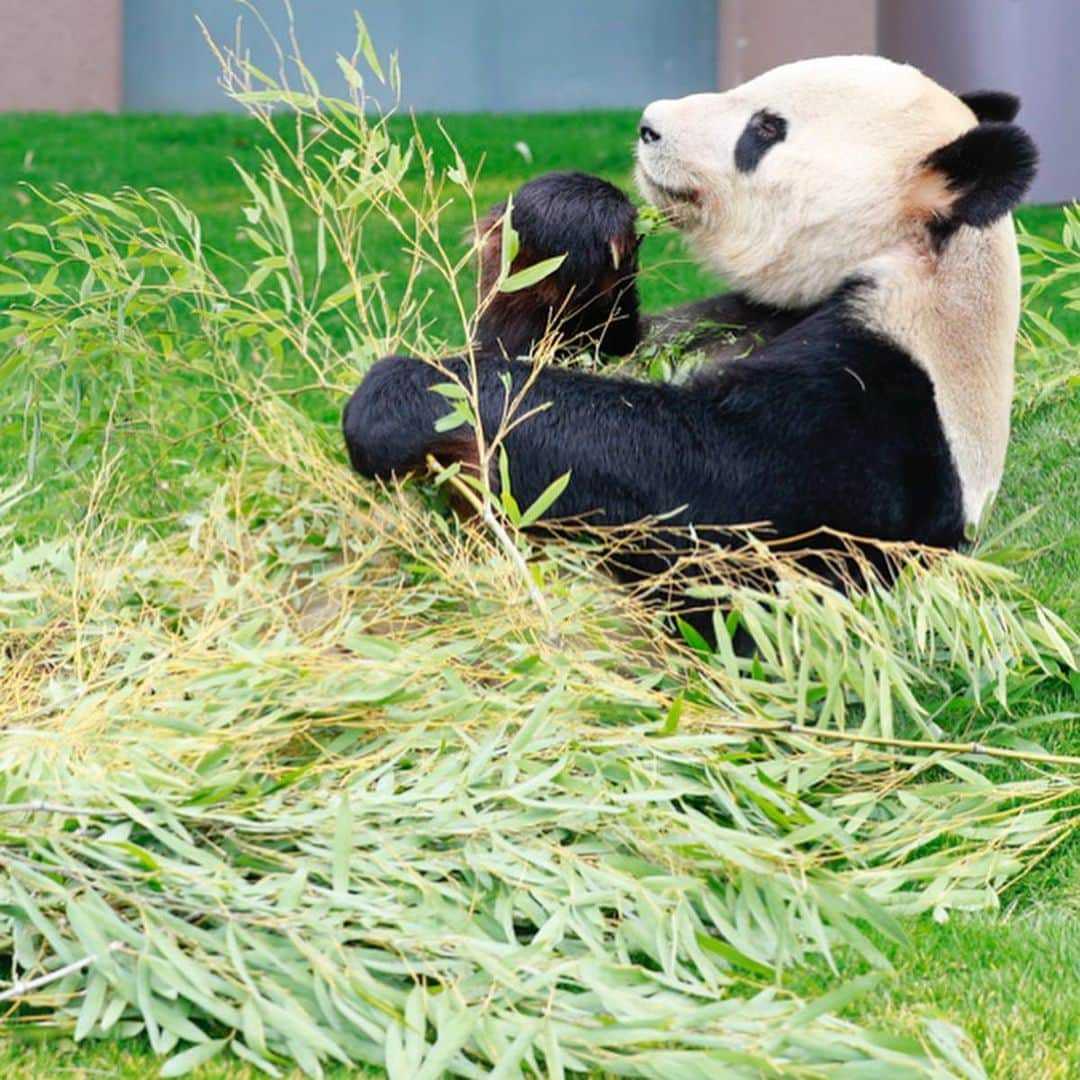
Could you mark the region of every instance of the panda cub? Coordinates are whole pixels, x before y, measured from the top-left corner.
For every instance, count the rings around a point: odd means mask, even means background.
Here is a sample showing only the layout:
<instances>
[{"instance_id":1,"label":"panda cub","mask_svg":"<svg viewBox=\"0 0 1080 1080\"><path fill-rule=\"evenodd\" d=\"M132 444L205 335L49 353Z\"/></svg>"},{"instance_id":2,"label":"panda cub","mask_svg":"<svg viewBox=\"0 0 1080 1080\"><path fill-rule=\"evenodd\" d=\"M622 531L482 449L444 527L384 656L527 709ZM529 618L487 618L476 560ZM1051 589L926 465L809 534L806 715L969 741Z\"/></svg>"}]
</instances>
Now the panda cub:
<instances>
[{"instance_id":1,"label":"panda cub","mask_svg":"<svg viewBox=\"0 0 1080 1080\"><path fill-rule=\"evenodd\" d=\"M463 381L476 377L481 423L488 440L500 429L508 398L530 415L505 435L512 491L519 505L527 506L563 473L572 475L548 517L611 527L662 517L666 552L619 550L619 572L628 579L662 573L693 543L740 543L725 527L752 525L765 537L828 550L832 531L878 540L957 548L1000 484L1008 438L1014 347L1019 315L1019 264L1010 214L1033 179L1037 153L1028 135L1012 122L1019 102L1005 93L954 96L912 67L872 56L817 58L780 67L730 91L653 102L640 119L636 177L643 196L664 212L735 291L647 320L637 312L634 210L617 188L581 174L553 174L525 186L514 201L513 222L521 237L519 265L568 251L560 273L521 294L498 295L479 320L475 370L464 356L440 362ZM428 455L477 464L476 440L467 430L440 435L434 427L452 404L430 388L447 376L418 358L389 357L373 366L345 408L344 433L352 465L364 476L390 477L422 467ZM717 361L687 385L660 385L517 360L555 323L567 338L624 354L646 334L661 340L702 322L740 325L757 344L751 353L718 337L711 343ZM712 638L711 612L690 620Z\"/></svg>"}]
</instances>

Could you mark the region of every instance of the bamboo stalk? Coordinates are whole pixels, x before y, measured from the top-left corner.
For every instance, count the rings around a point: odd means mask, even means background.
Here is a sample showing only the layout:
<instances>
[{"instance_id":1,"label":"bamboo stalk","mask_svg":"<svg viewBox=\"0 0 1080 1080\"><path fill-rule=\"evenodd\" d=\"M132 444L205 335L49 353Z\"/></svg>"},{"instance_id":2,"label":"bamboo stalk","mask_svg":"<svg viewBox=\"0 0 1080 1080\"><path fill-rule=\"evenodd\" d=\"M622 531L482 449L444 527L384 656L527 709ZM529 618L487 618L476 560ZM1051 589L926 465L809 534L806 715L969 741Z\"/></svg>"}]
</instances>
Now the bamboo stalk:
<instances>
[{"instance_id":1,"label":"bamboo stalk","mask_svg":"<svg viewBox=\"0 0 1080 1080\"><path fill-rule=\"evenodd\" d=\"M0 814L31 813L48 813L67 814L77 816L89 816L101 814L118 813L120 811L111 811L106 809L78 807L51 803L41 800L35 800L26 802L6 804L0 804Z\"/></svg>"},{"instance_id":2,"label":"bamboo stalk","mask_svg":"<svg viewBox=\"0 0 1080 1080\"><path fill-rule=\"evenodd\" d=\"M512 561L526 587L532 601L544 620L548 635L555 633L554 619L542 593L536 584L520 551L492 510L490 500L481 497L456 475L450 475L449 481L457 492L465 498L489 529L499 545ZM428 467L439 477L444 476L447 472L432 455L427 458Z\"/></svg>"},{"instance_id":3,"label":"bamboo stalk","mask_svg":"<svg viewBox=\"0 0 1080 1080\"><path fill-rule=\"evenodd\" d=\"M29 993L58 981L69 975L84 969L96 962L99 958L98 954L91 954L61 967L44 975L28 980L17 980L6 990L0 993L0 1002L4 1002L22 997ZM109 954L122 948L122 943L118 941L111 941L106 949Z\"/></svg>"},{"instance_id":4,"label":"bamboo stalk","mask_svg":"<svg viewBox=\"0 0 1080 1080\"><path fill-rule=\"evenodd\" d=\"M1080 756L1008 749L977 742L946 742L891 738L838 731L787 722L723 720L721 726L735 730L753 732L774 732L898 749L906 749L956 754L973 754L1031 763L1080 767Z\"/></svg>"}]
</instances>

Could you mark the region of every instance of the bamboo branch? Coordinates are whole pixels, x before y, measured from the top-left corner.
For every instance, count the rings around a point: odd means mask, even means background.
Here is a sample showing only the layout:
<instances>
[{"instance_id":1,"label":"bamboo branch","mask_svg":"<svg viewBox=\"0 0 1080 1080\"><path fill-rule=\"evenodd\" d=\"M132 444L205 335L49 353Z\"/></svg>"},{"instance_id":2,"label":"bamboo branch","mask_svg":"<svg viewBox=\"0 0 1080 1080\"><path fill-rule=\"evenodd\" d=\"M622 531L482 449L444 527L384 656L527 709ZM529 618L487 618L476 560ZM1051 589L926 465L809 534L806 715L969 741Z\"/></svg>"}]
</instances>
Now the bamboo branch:
<instances>
[{"instance_id":1,"label":"bamboo branch","mask_svg":"<svg viewBox=\"0 0 1080 1080\"><path fill-rule=\"evenodd\" d=\"M85 808L51 803L39 800L7 804L0 804L0 815L6 814L43 812L48 813L67 814L77 816L89 816L101 813L109 813L113 811Z\"/></svg>"},{"instance_id":2,"label":"bamboo branch","mask_svg":"<svg viewBox=\"0 0 1080 1080\"><path fill-rule=\"evenodd\" d=\"M537 585L521 552L494 513L489 499L480 497L470 486L452 474L448 479L458 493L462 495L490 530L498 543L514 564L527 588L530 598L544 619L546 629L549 634L555 634L554 620L543 594ZM447 472L433 456L428 455L427 465L438 477L443 477Z\"/></svg>"},{"instance_id":3,"label":"bamboo branch","mask_svg":"<svg viewBox=\"0 0 1080 1080\"><path fill-rule=\"evenodd\" d=\"M722 727L740 731L785 733L897 749L905 749L940 752L950 754L973 754L1032 763L1073 766L1080 767L1080 756L1062 755L1042 752L1014 750L976 742L960 742L956 743L910 739L901 739L857 734L813 727L790 722L741 722L737 720L723 720Z\"/></svg>"},{"instance_id":4,"label":"bamboo branch","mask_svg":"<svg viewBox=\"0 0 1080 1080\"><path fill-rule=\"evenodd\" d=\"M98 954L91 954L79 960L72 962L46 974L30 980L17 980L6 990L0 993L0 1003L15 999L62 979L68 975L79 971L96 962L99 958ZM106 949L109 954L122 948L122 943L118 941L111 941Z\"/></svg>"}]
</instances>

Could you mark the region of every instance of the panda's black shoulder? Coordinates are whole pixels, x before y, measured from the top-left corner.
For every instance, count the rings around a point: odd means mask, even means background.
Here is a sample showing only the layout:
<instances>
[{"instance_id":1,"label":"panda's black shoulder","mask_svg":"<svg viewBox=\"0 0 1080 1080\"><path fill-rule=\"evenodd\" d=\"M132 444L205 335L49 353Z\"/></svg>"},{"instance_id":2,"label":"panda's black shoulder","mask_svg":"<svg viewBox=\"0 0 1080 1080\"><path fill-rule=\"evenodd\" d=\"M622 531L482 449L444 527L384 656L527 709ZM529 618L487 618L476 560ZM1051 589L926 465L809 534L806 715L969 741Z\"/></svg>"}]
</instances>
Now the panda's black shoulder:
<instances>
[{"instance_id":1,"label":"panda's black shoulder","mask_svg":"<svg viewBox=\"0 0 1080 1080\"><path fill-rule=\"evenodd\" d=\"M728 390L739 386L797 404L806 404L807 399L792 395L811 394L815 403L827 409L830 403L841 405L852 396L873 401L886 400L891 404L907 403L912 409L935 411L933 384L921 365L903 347L876 331L861 314L860 295L875 286L870 282L857 278L841 286L818 306L799 312L783 332L742 358L701 374L696 387L707 391L710 383Z\"/></svg>"},{"instance_id":2,"label":"panda's black shoulder","mask_svg":"<svg viewBox=\"0 0 1080 1080\"><path fill-rule=\"evenodd\" d=\"M698 379L693 391L715 401L730 422L743 417L788 449L781 454L790 479L805 493L806 501L822 510L825 520L846 520L846 509L834 500L851 500L853 475L863 477L857 499L881 526L872 531L887 538L907 538L939 546L958 546L964 532L961 485L937 406L933 384L925 369L902 346L880 334L860 315L859 292L871 285L852 281L780 335L746 357Z\"/></svg>"}]
</instances>

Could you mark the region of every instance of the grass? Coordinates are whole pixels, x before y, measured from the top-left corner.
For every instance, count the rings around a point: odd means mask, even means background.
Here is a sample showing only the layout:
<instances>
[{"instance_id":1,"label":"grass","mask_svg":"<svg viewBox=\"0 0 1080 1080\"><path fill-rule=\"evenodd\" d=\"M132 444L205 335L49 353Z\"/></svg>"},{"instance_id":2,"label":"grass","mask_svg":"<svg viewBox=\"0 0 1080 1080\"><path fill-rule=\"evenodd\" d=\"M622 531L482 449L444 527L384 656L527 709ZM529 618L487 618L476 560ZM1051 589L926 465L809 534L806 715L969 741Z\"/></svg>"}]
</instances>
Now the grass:
<instances>
[{"instance_id":1,"label":"grass","mask_svg":"<svg viewBox=\"0 0 1080 1080\"><path fill-rule=\"evenodd\" d=\"M631 746L645 746L678 699L687 742L666 759L646 757L654 795L681 776L683 801L706 798L695 784L714 783L715 744L707 754L690 744L710 732L707 718L721 700L746 716L765 706L751 676L708 673L722 688L703 691L693 660L630 632L628 645L611 633L611 614L623 601L602 586L543 562L552 600L575 633L556 658L528 649L532 625L505 565L429 515L414 517L409 499L360 491L343 475L325 480L341 463L331 425L341 400L325 393L306 397L311 430L261 413L254 424L278 438L277 469L259 463L259 435L200 464L206 482L193 482L190 462L171 452L153 485L171 485L167 515L126 520L123 543L93 528L109 448L89 438L84 461L42 444L39 463L66 462L37 497L20 504L11 517L25 547L51 535L102 539L100 559L90 547L75 572L89 582L76 606L64 608L64 567L35 568L31 616L18 607L26 668L36 680L19 709L63 698L70 665L102 680L125 664L124 697L108 698L125 722L120 728L87 706L71 706L63 726L43 726L68 741L67 751L40 752L24 775L68 775L68 799L93 802L94 773L80 773L79 761L122 774L131 755L146 755L145 776L171 785L169 760L191 762L222 786L199 795L208 812L245 818L292 783L298 803L280 808L297 829L312 810L305 800L336 800L341 790L360 792L366 772L380 766L381 747L397 745L412 711L430 718L416 732L387 796L409 800L410 785L438 782L425 771L475 755L496 721L478 722L480 708L490 709L512 736L520 722L515 703L554 700L554 720L537 737L553 740L522 761L554 804L567 799L565 814L595 814L595 807L568 804L577 789L571 774L553 781L542 772L570 751L597 770L586 786L612 783ZM906 917L907 945L890 942L881 927L868 931L896 967L883 988L839 1008L853 1022L915 1033L928 1010L961 1026L973 1036L990 1075L1061 1078L1080 1074L1080 943L1074 922L1080 894L1075 841L1065 843L1012 893L1006 892L1003 914L944 912L944 926L925 914ZM59 181L76 190L163 187L199 214L208 243L237 262L213 257L230 289L239 288L255 254L239 208L251 200L226 158L255 173L264 137L248 118L105 117L0 117L0 212L6 220L46 221L52 215L18 185L25 180L47 191ZM1066 387L1018 410L1004 489L995 512L994 528L1020 521L1007 543L1028 553L1018 570L1040 599L1075 625L1080 611L1080 398ZM476 195L481 205L499 200L520 181L547 169L580 168L626 184L633 113L599 113L568 117L454 117L446 125L469 165L487 157ZM111 1042L72 1044L71 1020L56 1027L14 1022L0 1049L0 1071L11 1076L95 1075L144 1076L157 1066L146 1040L121 1049ZM345 610L333 607L313 624L282 608L259 620L260 598L277 593L354 605L365 633L423 650L398 661L376 653L370 659L383 682L392 671L404 680L373 713L371 742L359 722L375 683L358 685L352 722L330 723L348 696L341 681L362 665L362 642L347 662L333 657L353 625ZM694 267L674 237L662 237L647 245L643 291L646 310L702 295L715 285ZM82 858L76 818L66 839L36 817L4 835L9 859L25 874L37 873L34 862L18 862L23 842L53 860ZM1075 709L1075 698L1061 679L1038 678L1027 669L1034 691L1010 690L1013 716L1029 717ZM29 431L26 415L7 410L0 418L0 491L25 475ZM452 848L470 818L444 795L403 812L402 821L423 821ZM394 276L402 274L408 255L391 229L374 227L366 235L364 259ZM293 871L301 852L335 844L343 829L335 809L308 832L298 849L274 848L275 869ZM159 875L116 879L168 892L194 873L191 866L171 868L151 835L124 840L160 861ZM1066 718L1037 723L1022 732L1059 754L1080 754L1080 725ZM811 994L834 987L837 978L812 948L792 985ZM434 274L423 320L438 328L454 324L452 296ZM464 253L468 210L461 199L441 216L446 246ZM1063 218L1058 208L1029 208L1020 215L1025 226L1041 236L1059 237ZM768 833L762 790L732 795L739 816ZM207 831L241 869L253 854L229 829ZM298 215L296 248L307 267L316 259L316 231L311 220ZM554 851L572 839L550 830L541 816L519 835L523 851L537 830ZM838 951L841 981L863 973L868 964L850 944ZM750 775L805 751L780 739ZM197 1069L203 1077L255 1075L248 1066L213 1062ZM199 688L224 711L213 719L191 707L188 686ZM160 536L175 563L164 571L160 554L142 555L137 541ZM654 844L682 818L658 801ZM841 786L851 783L846 765L824 757L814 762ZM354 800L351 829L378 828L379 817ZM551 663L575 691L560 699L545 681ZM181 541L195 530L211 535L203 561ZM447 826L425 816L442 800L461 818ZM183 395L161 366L146 371L163 380L150 393ZM621 834L625 844L645 844L647 816ZM648 904L663 911L671 883L648 886ZM173 703L172 725L155 726L153 700ZM816 810L830 805L829 784L805 789ZM1046 348L1020 357L1043 382ZM267 670L252 651L275 639L281 643ZM1020 767L987 773L1001 784L1033 775ZM601 840L611 823L591 816L580 830ZM230 878L234 906L255 877ZM643 797L644 788L620 779L619 798ZM200 810L185 801L161 806L181 808L194 829ZM610 724L625 732L619 756L612 758ZM511 824L514 804L492 798L492 808ZM918 658L936 671L952 663L936 653ZM24 245L11 233L0 238L5 256ZM202 627L195 660L184 627ZM111 506L122 515L128 494L110 489ZM640 942L644 968L665 962ZM351 528L353 548L330 536L335 528ZM288 687L293 683L323 706L297 701ZM439 141L435 123L423 118L420 128L433 143ZM732 769L760 743L734 748ZM120 593L137 588L149 614ZM401 540L401 527L434 534ZM316 501L305 505L301 479L310 484ZM943 858L958 839L942 831ZM152 680L138 675L142 662L155 664ZM625 884L627 912L640 895ZM256 699L270 717L244 711ZM224 655L215 651L215 634L228 644ZM407 551L398 570L395 551L403 543ZM346 868L374 887L363 868ZM153 912L154 892L145 892L146 912ZM391 582L381 596L368 583ZM146 428L135 425L131 438L145 438ZM267 359L253 354L242 357L246 365ZM20 687L7 668L5 687ZM531 163L514 147L527 143ZM701 976L679 968L679 980ZM692 859L677 864L690 877ZM240 627L235 609L252 619ZM486 911L479 887L473 902ZM26 797L8 790L5 802ZM458 717L440 729L440 716ZM71 620L86 630L72 635Z\"/></svg>"},{"instance_id":2,"label":"grass","mask_svg":"<svg viewBox=\"0 0 1080 1080\"><path fill-rule=\"evenodd\" d=\"M113 191L125 186L141 190L157 187L177 193L198 214L214 246L242 260L252 252L239 233L238 208L247 195L231 162L251 171L257 169L259 148L268 144L247 116L52 116L47 119L0 114L0 160L8 163L0 180L0 220L47 221L49 212L26 193L26 184L48 191L60 183L80 191ZM447 163L439 129L444 126L471 166L483 164L476 200L484 207L503 200L511 190L540 172L583 169L630 187L629 161L637 115L629 111L604 111L581 114L524 115L511 117L457 115L445 118L420 117L418 127L423 139L435 147L438 164ZM697 267L674 236L667 235L650 244L646 259L654 271L642 279L643 302L653 310L715 286ZM366 238L369 260L398 275L405 273L402 244L388 228ZM467 250L464 232L471 220L464 198L446 209L443 227L459 253ZM450 327L457 316L445 292L433 280L432 321ZM298 240L304 258L314 258L314 222L302 220ZM0 236L0 252L8 253L23 246L16 235ZM400 138L412 128L407 120L393 122L390 129ZM517 146L527 147L528 161Z\"/></svg>"}]
</instances>

